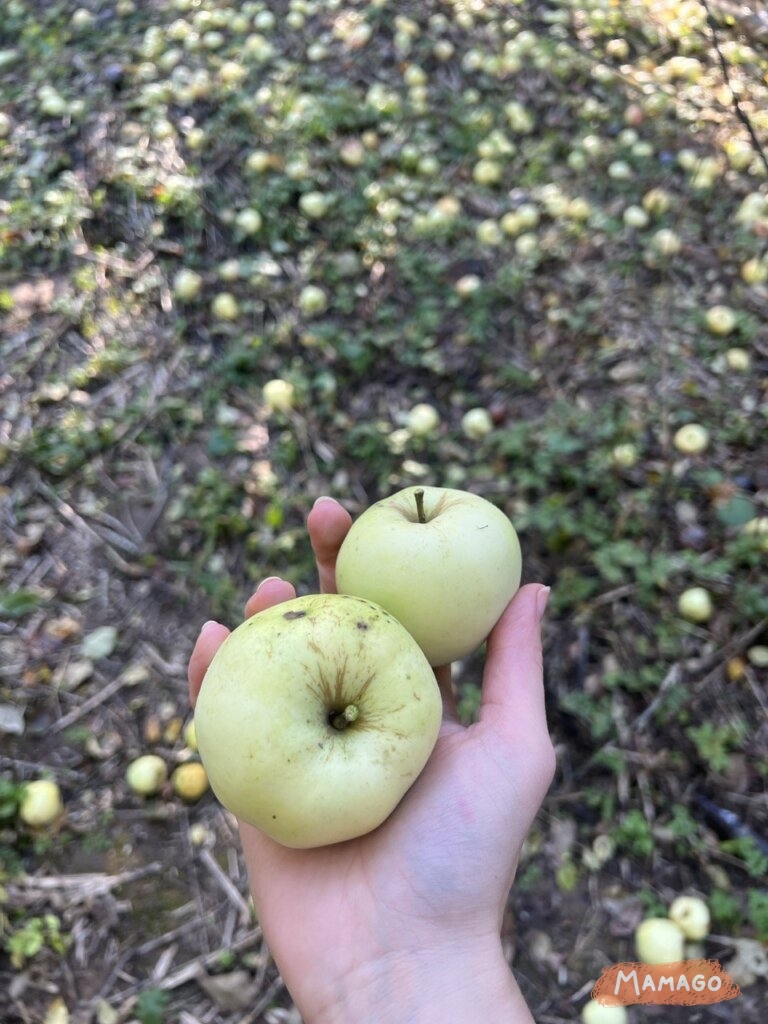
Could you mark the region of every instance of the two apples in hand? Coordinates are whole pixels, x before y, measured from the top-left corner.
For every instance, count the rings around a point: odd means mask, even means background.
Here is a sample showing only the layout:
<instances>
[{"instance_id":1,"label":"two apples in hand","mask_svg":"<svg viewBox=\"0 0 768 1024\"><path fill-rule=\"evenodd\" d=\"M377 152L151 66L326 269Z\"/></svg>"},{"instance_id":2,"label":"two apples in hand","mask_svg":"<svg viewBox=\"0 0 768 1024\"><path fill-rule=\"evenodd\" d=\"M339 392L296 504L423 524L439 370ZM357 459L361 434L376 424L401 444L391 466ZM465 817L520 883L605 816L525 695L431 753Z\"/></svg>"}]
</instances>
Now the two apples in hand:
<instances>
[{"instance_id":1,"label":"two apples in hand","mask_svg":"<svg viewBox=\"0 0 768 1024\"><path fill-rule=\"evenodd\" d=\"M371 832L390 815L426 764L437 739L442 717L442 700L433 668L466 656L483 642L521 584L521 550L516 531L505 514L485 498L458 490L426 486L407 488L369 507L352 526L339 551L336 566L337 594L302 596L258 612L235 629L218 649L206 674L195 712L198 748L215 794L229 810L287 847L308 848L339 842Z\"/></svg>"}]
</instances>

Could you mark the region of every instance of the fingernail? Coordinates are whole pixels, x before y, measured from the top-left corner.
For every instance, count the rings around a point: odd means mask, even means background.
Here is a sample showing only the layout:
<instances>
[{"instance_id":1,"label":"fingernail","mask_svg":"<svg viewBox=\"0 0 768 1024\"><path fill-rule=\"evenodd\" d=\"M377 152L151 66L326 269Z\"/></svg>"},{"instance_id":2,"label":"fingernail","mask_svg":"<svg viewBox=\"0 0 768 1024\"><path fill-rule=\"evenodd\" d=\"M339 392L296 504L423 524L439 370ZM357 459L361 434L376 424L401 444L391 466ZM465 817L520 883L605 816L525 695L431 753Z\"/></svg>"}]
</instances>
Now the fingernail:
<instances>
[{"instance_id":1,"label":"fingernail","mask_svg":"<svg viewBox=\"0 0 768 1024\"><path fill-rule=\"evenodd\" d=\"M201 627L199 633L201 636L212 628L217 626L220 624L215 620L206 620Z\"/></svg>"},{"instance_id":2,"label":"fingernail","mask_svg":"<svg viewBox=\"0 0 768 1024\"><path fill-rule=\"evenodd\" d=\"M273 581L279 581L281 578L278 576L269 576L260 582L257 587L257 592L261 590L265 585L265 584L269 583Z\"/></svg>"},{"instance_id":3,"label":"fingernail","mask_svg":"<svg viewBox=\"0 0 768 1024\"><path fill-rule=\"evenodd\" d=\"M536 612L538 621L541 622L544 616L549 598L551 588L548 586L541 588L536 596Z\"/></svg>"},{"instance_id":4,"label":"fingernail","mask_svg":"<svg viewBox=\"0 0 768 1024\"><path fill-rule=\"evenodd\" d=\"M321 504L328 503L336 503L335 499L329 496L324 495L318 497L315 501L312 508L314 508Z\"/></svg>"}]
</instances>

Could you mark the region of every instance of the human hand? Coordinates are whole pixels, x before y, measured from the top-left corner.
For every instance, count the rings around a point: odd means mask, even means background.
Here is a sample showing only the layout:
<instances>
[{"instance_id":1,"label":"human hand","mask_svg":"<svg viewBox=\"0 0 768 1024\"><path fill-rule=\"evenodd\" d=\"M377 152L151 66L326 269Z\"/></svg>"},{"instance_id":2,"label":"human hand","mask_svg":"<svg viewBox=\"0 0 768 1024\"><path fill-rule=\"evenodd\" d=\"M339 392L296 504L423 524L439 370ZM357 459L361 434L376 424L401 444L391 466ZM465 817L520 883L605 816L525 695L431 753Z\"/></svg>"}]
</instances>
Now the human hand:
<instances>
[{"instance_id":1,"label":"human hand","mask_svg":"<svg viewBox=\"0 0 768 1024\"><path fill-rule=\"evenodd\" d=\"M489 637L478 722L466 728L457 719L448 666L436 671L445 706L441 733L427 766L394 812L378 829L357 839L308 851L285 848L243 822L240 831L256 912L271 951L295 1003L307 1022L452 1020L527 1021L531 1018L503 958L499 940L502 917L524 841L554 773L554 753L546 727L539 628L549 591L535 583L520 589ZM336 555L352 521L347 512L333 500L322 500L310 511L308 526L323 592L334 592ZM193 705L212 657L229 632L221 623L207 623L198 639L189 664L190 695ZM291 584L269 577L246 603L246 617L296 595Z\"/></svg>"}]
</instances>

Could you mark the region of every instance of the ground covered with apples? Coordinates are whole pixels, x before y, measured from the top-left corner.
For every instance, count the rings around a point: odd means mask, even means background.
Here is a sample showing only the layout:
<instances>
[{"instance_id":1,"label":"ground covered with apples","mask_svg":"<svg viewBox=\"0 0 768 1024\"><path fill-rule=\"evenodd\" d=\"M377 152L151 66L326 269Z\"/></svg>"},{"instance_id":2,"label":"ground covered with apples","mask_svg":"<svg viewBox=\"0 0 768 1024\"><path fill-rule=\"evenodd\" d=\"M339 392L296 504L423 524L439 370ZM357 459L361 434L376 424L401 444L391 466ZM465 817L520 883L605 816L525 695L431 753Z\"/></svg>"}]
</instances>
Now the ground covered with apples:
<instances>
[{"instance_id":1,"label":"ground covered with apples","mask_svg":"<svg viewBox=\"0 0 768 1024\"><path fill-rule=\"evenodd\" d=\"M539 1024L576 1021L603 966L635 958L634 929L645 916L664 916L677 895L702 896L712 920L695 953L720 960L743 989L739 999L705 1008L638 1007L630 1020L763 1022L768 988L767 708L768 702L768 20L757 0L408 0L243 0L4 0L0 29L0 1017L4 1024L274 1024L298 1021L251 910L233 823L208 793L179 796L175 768L197 760L188 729L185 664L204 618L238 622L244 600L264 574L283 573L304 594L316 586L304 520L316 496L331 493L356 514L373 501L414 482L468 488L501 506L519 529L526 579L553 586L544 643L550 719L559 771L526 847L504 925L504 947ZM63 803L51 824L37 825L21 812L37 779L55 781ZM477 708L482 653L455 667L461 713L469 723ZM146 753L161 761L159 789L142 796L126 780L127 766Z\"/></svg>"}]
</instances>

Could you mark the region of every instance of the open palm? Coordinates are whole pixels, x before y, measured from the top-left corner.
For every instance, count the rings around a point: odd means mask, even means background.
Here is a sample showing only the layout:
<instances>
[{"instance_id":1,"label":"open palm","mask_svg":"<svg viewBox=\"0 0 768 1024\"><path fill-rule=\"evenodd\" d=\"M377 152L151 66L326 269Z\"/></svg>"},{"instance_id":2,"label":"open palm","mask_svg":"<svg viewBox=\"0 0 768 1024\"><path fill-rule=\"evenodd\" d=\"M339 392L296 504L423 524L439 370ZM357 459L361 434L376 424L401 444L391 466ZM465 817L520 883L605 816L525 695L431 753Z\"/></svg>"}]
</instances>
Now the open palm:
<instances>
[{"instance_id":1,"label":"open palm","mask_svg":"<svg viewBox=\"0 0 768 1024\"><path fill-rule=\"evenodd\" d=\"M523 586L489 637L479 721L465 728L456 717L448 667L437 672L444 701L444 718L439 739L426 767L391 817L372 833L347 842L308 851L282 847L249 825L241 824L241 836L257 914L281 973L298 1006L309 1009L332 1001L337 979L361 975L382 958L410 956L461 937L462 943L498 941L502 915L523 842L554 772L554 755L545 722L539 628L547 591L538 585ZM317 561L322 592L335 591L335 557L351 522L348 513L334 501L323 500L309 513L308 526ZM190 693L194 703L208 665L229 631L218 623L208 623L200 635L189 665ZM272 577L264 582L246 605L246 616L294 596L292 585Z\"/></svg>"}]
</instances>

